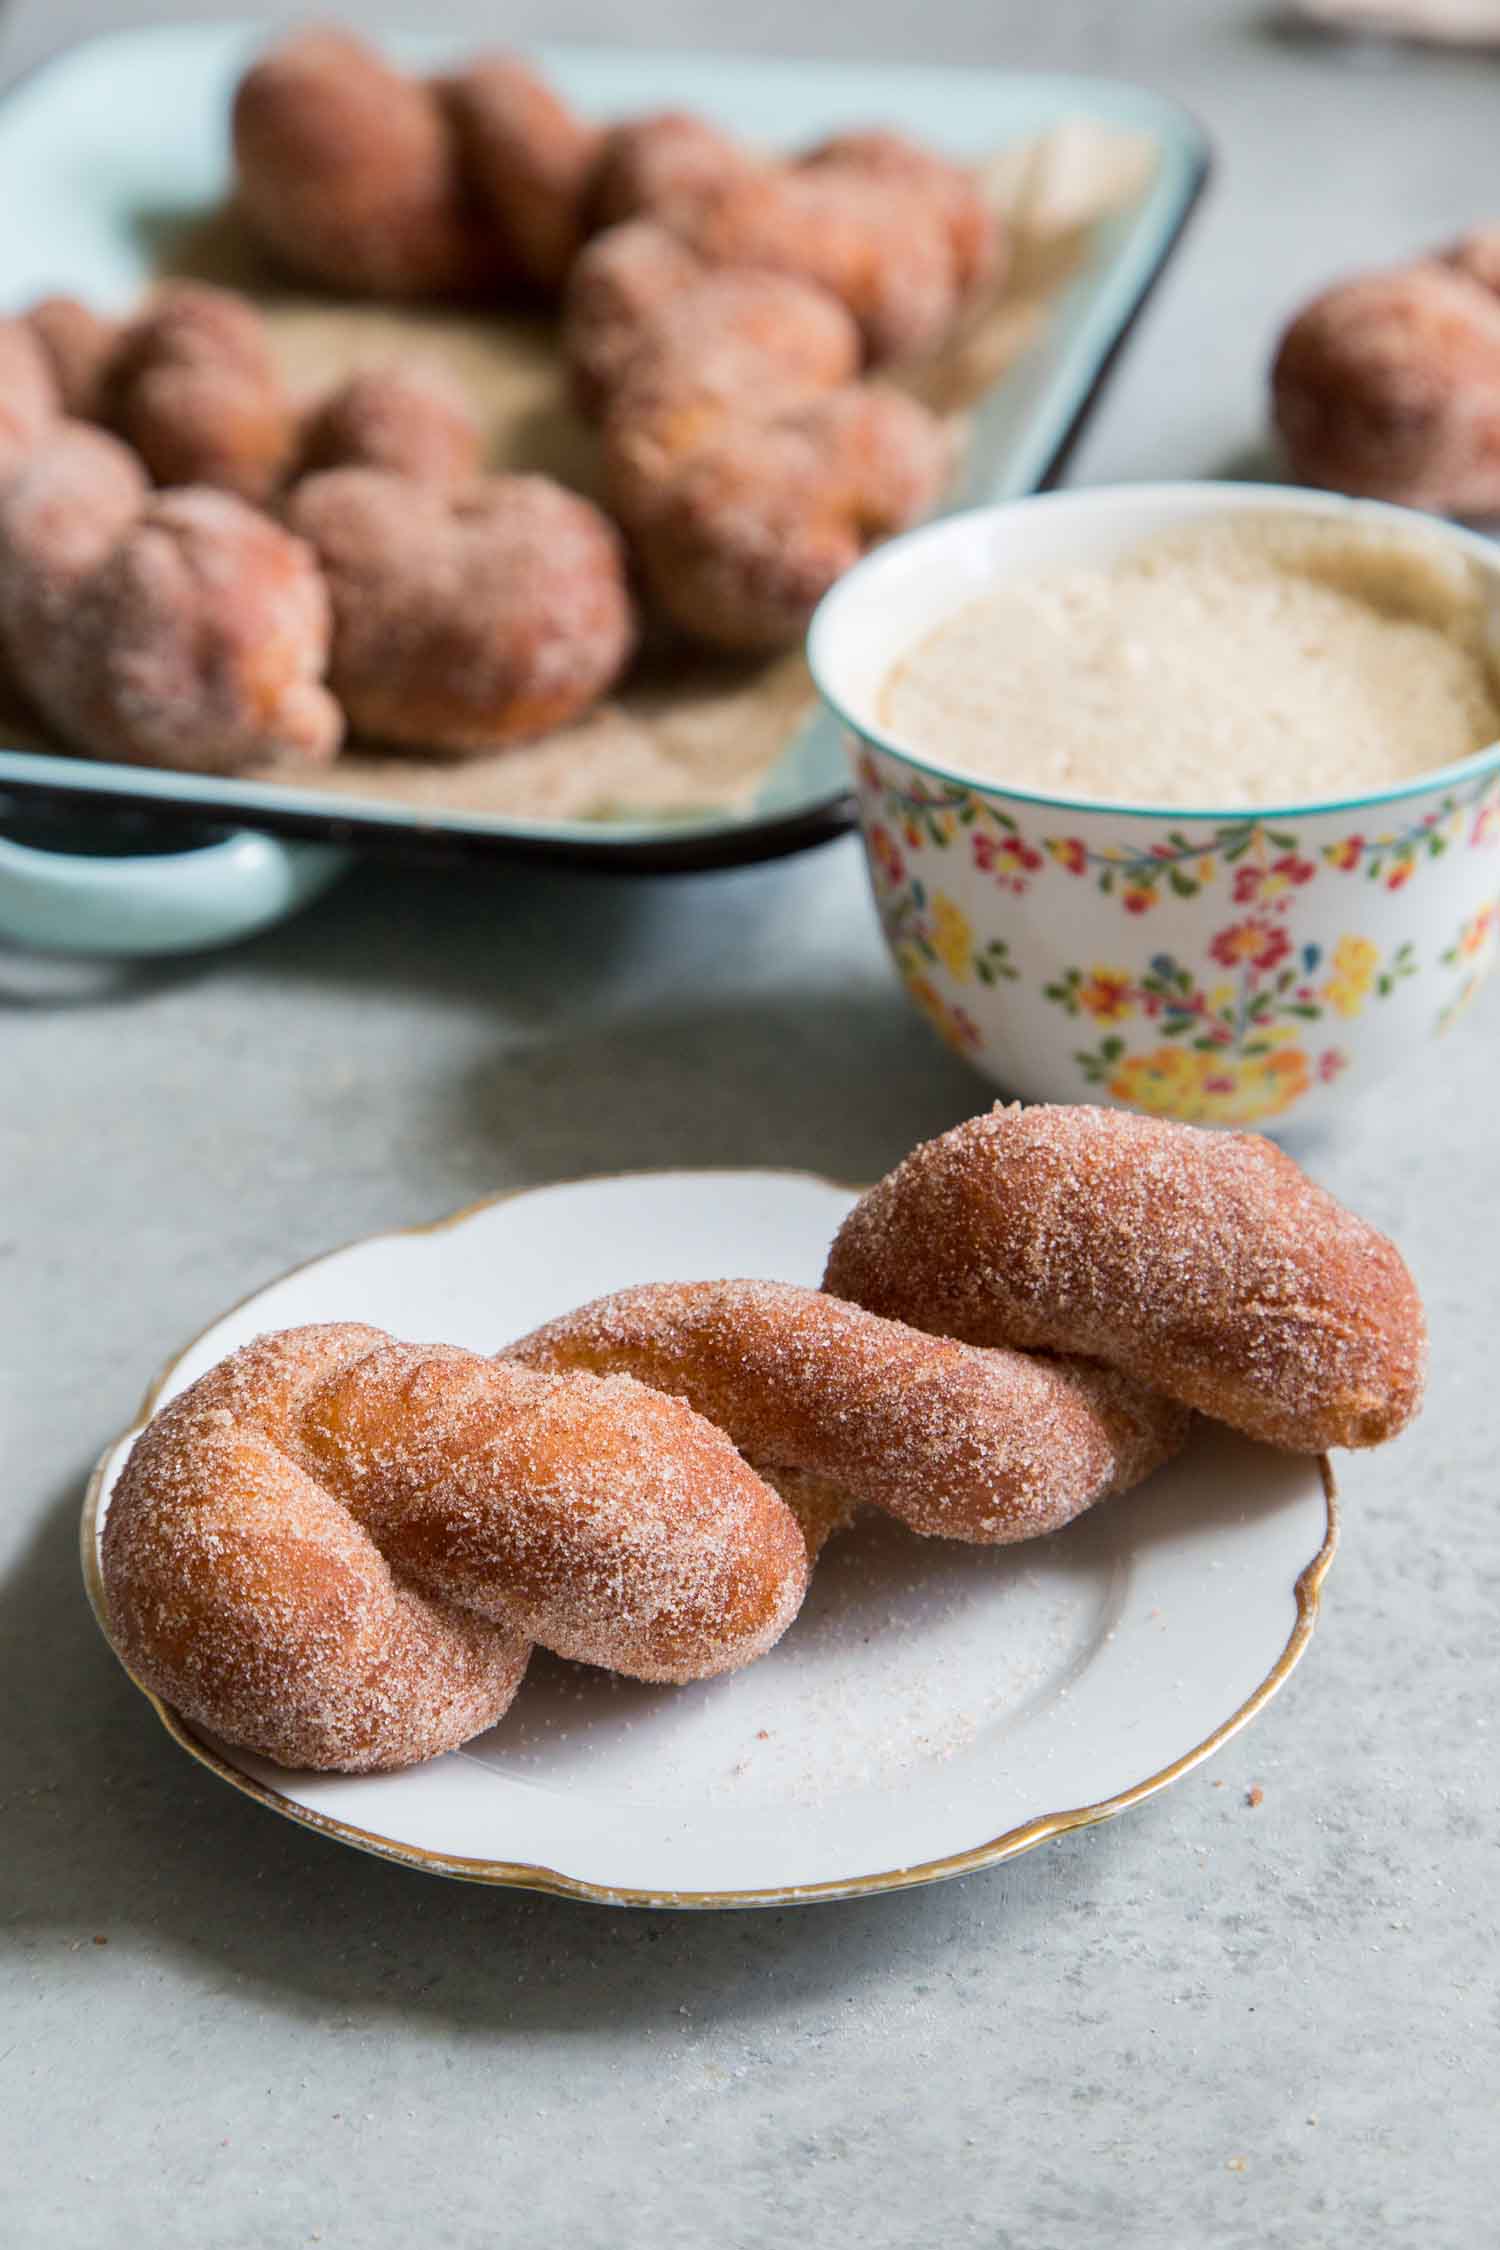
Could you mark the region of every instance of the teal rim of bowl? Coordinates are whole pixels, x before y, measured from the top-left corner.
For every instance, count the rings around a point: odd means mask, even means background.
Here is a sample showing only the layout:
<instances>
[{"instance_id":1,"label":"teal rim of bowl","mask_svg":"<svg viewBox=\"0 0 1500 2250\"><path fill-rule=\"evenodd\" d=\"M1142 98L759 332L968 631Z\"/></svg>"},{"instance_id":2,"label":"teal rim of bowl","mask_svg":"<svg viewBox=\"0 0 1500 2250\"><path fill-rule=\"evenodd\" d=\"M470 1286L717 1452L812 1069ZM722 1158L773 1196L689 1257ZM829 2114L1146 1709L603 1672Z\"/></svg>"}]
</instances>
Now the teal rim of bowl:
<instances>
[{"instance_id":1,"label":"teal rim of bowl","mask_svg":"<svg viewBox=\"0 0 1500 2250\"><path fill-rule=\"evenodd\" d=\"M1500 544L1424 511L1302 487L1226 480L1178 480L1137 485L1120 484L1041 493L955 512L884 543L847 571L821 600L809 624L805 655L816 691L839 724L884 755L973 794L997 796L1058 811L1166 823L1196 822L1261 826L1396 804L1500 771L1500 737L1458 761L1386 790L1327 800L1297 800L1277 806L1181 807L1057 795L956 769L851 714L829 686L821 654L832 613L854 595L861 577L885 564L899 548L928 541L938 546L956 525L979 517L996 517L1104 495L1166 496L1209 491L1253 492L1273 501L1290 502L1292 513L1319 514L1322 501L1330 518L1373 515L1407 526L1417 525L1461 550L1493 578L1500 599Z\"/></svg>"}]
</instances>

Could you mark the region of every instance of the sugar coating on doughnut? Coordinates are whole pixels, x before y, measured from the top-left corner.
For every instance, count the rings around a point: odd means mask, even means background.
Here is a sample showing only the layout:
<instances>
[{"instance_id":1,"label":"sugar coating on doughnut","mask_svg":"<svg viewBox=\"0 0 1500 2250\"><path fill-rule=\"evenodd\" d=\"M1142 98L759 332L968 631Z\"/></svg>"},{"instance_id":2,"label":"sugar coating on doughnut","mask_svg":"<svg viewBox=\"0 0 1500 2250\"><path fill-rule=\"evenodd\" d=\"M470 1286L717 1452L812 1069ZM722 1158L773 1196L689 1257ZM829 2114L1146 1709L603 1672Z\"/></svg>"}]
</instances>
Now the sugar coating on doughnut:
<instances>
[{"instance_id":1,"label":"sugar coating on doughnut","mask_svg":"<svg viewBox=\"0 0 1500 2250\"><path fill-rule=\"evenodd\" d=\"M48 355L26 321L0 318L0 480L12 473L47 429L56 421L62 409L60 391Z\"/></svg>"},{"instance_id":2,"label":"sugar coating on doughnut","mask_svg":"<svg viewBox=\"0 0 1500 2250\"><path fill-rule=\"evenodd\" d=\"M498 55L478 60L446 82L445 99L457 134L459 159L469 190L506 241L521 272L540 289L554 294L560 287L586 232L585 204L603 135L574 114L551 87L516 56Z\"/></svg>"},{"instance_id":3,"label":"sugar coating on doughnut","mask_svg":"<svg viewBox=\"0 0 1500 2250\"><path fill-rule=\"evenodd\" d=\"M79 299L65 294L51 294L30 306L22 318L40 344L52 370L63 415L84 419L97 418L101 408L101 387L105 366L118 338L120 322L98 314Z\"/></svg>"},{"instance_id":4,"label":"sugar coating on doughnut","mask_svg":"<svg viewBox=\"0 0 1500 2250\"><path fill-rule=\"evenodd\" d=\"M463 482L479 473L483 449L482 433L461 385L443 368L413 362L361 369L318 401L304 423L298 466L301 475L344 466L372 467L441 486Z\"/></svg>"},{"instance_id":5,"label":"sugar coating on doughnut","mask_svg":"<svg viewBox=\"0 0 1500 2250\"><path fill-rule=\"evenodd\" d=\"M1304 306L1281 338L1271 372L1275 418L1295 474L1303 481L1423 508L1481 514L1500 507L1500 299L1469 272L1433 261L1344 283Z\"/></svg>"},{"instance_id":6,"label":"sugar coating on doughnut","mask_svg":"<svg viewBox=\"0 0 1500 2250\"><path fill-rule=\"evenodd\" d=\"M1395 1246L1314 1183L1273 1143L1099 1107L999 1107L918 1148L855 1206L830 1250L824 1287L857 1305L977 1344L1049 1349L1091 1355L1250 1435L1295 1451L1377 1444L1398 1433L1421 1405L1426 1331L1416 1287Z\"/></svg>"},{"instance_id":7,"label":"sugar coating on doughnut","mask_svg":"<svg viewBox=\"0 0 1500 2250\"><path fill-rule=\"evenodd\" d=\"M490 749L546 733L586 711L616 681L634 645L634 622L620 538L607 518L587 501L540 476L487 476L448 492L375 470L344 469L309 478L292 493L287 520L316 549L331 589L335 621L331 679L355 729L371 739L455 752Z\"/></svg>"},{"instance_id":8,"label":"sugar coating on doughnut","mask_svg":"<svg viewBox=\"0 0 1500 2250\"><path fill-rule=\"evenodd\" d=\"M728 1437L684 1404L629 1378L540 1373L473 1354L386 1342L348 1368L302 1411L294 1442L301 1458L351 1508L398 1573L475 1613L512 1619L554 1652L652 1680L686 1680L732 1670L766 1652L796 1614L806 1584L807 1552L795 1518L737 1454Z\"/></svg>"},{"instance_id":9,"label":"sugar coating on doughnut","mask_svg":"<svg viewBox=\"0 0 1500 2250\"><path fill-rule=\"evenodd\" d=\"M289 272L344 293L397 297L466 296L488 292L513 277L513 262L493 223L477 205L464 179L441 89L408 78L352 33L331 27L299 33L261 57L241 80L232 109L238 210L262 248Z\"/></svg>"},{"instance_id":10,"label":"sugar coating on doughnut","mask_svg":"<svg viewBox=\"0 0 1500 2250\"><path fill-rule=\"evenodd\" d=\"M1106 1370L958 1344L882 1318L814 1290L761 1280L646 1285L599 1300L540 1328L506 1353L531 1368L628 1372L656 1388L680 1394L772 1473L795 1469L892 1513L917 1532L983 1543L1007 1543L1056 1529L1097 1501L1138 1481L1182 1444L1189 1418L1179 1409Z\"/></svg>"},{"instance_id":11,"label":"sugar coating on doughnut","mask_svg":"<svg viewBox=\"0 0 1500 2250\"><path fill-rule=\"evenodd\" d=\"M282 1441L302 1398L340 1368L385 1341L379 1331L339 1323L260 1340L223 1362L154 1418L135 1446L111 1501L103 1535L102 1564L112 1640L131 1672L190 1721L289 1767L379 1770L410 1765L457 1746L502 1717L524 1673L530 1645L519 1628L472 1615L400 1581L347 1509L298 1464Z\"/></svg>"},{"instance_id":12,"label":"sugar coating on doughnut","mask_svg":"<svg viewBox=\"0 0 1500 2250\"><path fill-rule=\"evenodd\" d=\"M331 630L327 590L308 546L228 492L189 488L153 495L104 560L81 582L48 658L58 677L46 707L76 746L103 757L205 772L226 772L277 758L322 764L335 754L342 735L342 714L324 684Z\"/></svg>"},{"instance_id":13,"label":"sugar coating on doughnut","mask_svg":"<svg viewBox=\"0 0 1500 2250\"><path fill-rule=\"evenodd\" d=\"M251 500L263 500L275 486L289 458L294 434L292 413L278 373L264 317L248 299L207 285L183 283L166 290L121 331L102 373L101 416L135 447L159 485L212 485Z\"/></svg>"},{"instance_id":14,"label":"sugar coating on doughnut","mask_svg":"<svg viewBox=\"0 0 1500 2250\"><path fill-rule=\"evenodd\" d=\"M226 1359L153 1420L134 1447L107 1516L101 1559L113 1637L135 1675L200 1723L288 1764L352 1767L400 1766L437 1753L493 1723L509 1702L537 1631L558 1653L665 1681L712 1676L764 1654L797 1612L807 1580L808 1552L796 1519L719 1432L684 1404L627 1379L539 1374L447 1346L405 1345L360 1324L326 1324L263 1337Z\"/></svg>"}]
</instances>

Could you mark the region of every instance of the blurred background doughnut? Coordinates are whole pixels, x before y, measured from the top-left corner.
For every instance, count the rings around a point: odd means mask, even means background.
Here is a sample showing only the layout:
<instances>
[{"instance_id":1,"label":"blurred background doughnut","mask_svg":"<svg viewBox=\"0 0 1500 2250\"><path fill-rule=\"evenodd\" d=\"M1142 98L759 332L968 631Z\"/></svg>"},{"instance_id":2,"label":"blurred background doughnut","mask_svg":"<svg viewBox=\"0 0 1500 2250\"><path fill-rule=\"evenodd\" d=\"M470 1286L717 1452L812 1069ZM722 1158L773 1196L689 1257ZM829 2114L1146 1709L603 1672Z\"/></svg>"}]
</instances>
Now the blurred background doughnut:
<instances>
[{"instance_id":1,"label":"blurred background doughnut","mask_svg":"<svg viewBox=\"0 0 1500 2250\"><path fill-rule=\"evenodd\" d=\"M586 226L585 203L602 134L576 117L546 82L516 57L501 55L479 60L444 83L444 97L457 134L460 165L474 199L492 221L520 272L541 291L556 295L582 242Z\"/></svg>"},{"instance_id":2,"label":"blurred background doughnut","mask_svg":"<svg viewBox=\"0 0 1500 2250\"><path fill-rule=\"evenodd\" d=\"M621 543L613 525L589 502L541 476L490 476L448 492L376 469L347 468L308 478L290 497L287 520L315 549L328 577L335 615L331 681L356 731L376 741L454 752L487 750L536 737L579 716L614 684L633 649L635 634Z\"/></svg>"},{"instance_id":3,"label":"blurred background doughnut","mask_svg":"<svg viewBox=\"0 0 1500 2250\"><path fill-rule=\"evenodd\" d=\"M255 63L239 84L232 112L239 213L259 245L283 270L348 294L406 297L468 296L493 290L515 274L512 260L462 178L454 136L439 92L396 71L354 34L330 28L299 33Z\"/></svg>"},{"instance_id":4,"label":"blurred background doughnut","mask_svg":"<svg viewBox=\"0 0 1500 2250\"><path fill-rule=\"evenodd\" d=\"M101 417L135 448L158 485L210 485L255 501L265 499L279 482L294 443L294 422L261 313L246 297L200 284L181 282L164 291L123 328L102 369Z\"/></svg>"}]
</instances>

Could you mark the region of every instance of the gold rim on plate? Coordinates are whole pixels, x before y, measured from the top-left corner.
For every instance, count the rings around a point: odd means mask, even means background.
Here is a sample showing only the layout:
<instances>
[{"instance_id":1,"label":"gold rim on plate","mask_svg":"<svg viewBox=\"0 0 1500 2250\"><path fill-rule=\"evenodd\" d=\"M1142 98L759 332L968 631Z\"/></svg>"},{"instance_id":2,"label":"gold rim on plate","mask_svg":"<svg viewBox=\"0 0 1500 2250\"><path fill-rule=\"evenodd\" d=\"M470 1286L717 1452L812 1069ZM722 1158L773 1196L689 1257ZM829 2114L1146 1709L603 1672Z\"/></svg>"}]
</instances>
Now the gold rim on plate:
<instances>
[{"instance_id":1,"label":"gold rim on plate","mask_svg":"<svg viewBox=\"0 0 1500 2250\"><path fill-rule=\"evenodd\" d=\"M231 1304L169 1359L149 1386L136 1419L105 1448L88 1479L81 1518L81 1562L86 1591L99 1628L132 1683L151 1706L169 1736L199 1764L243 1794L295 1823L402 1866L467 1882L533 1891L597 1904L699 1910L810 1903L860 1897L933 1883L997 1865L1057 1836L1106 1821L1155 1795L1209 1757L1259 1713L1286 1681L1306 1650L1319 1615L1321 1588L1337 1548L1340 1524L1336 1481L1326 1453L1317 1457L1327 1510L1321 1547L1294 1580L1295 1620L1285 1644L1265 1678L1224 1722L1181 1756L1131 1787L1098 1802L1040 1815L964 1852L859 1877L751 1890L677 1891L609 1887L536 1864L442 1854L384 1837L295 1802L250 1776L195 1735L179 1715L130 1671L112 1642L99 1563L98 1516L108 1461L149 1420L175 1371L211 1330L269 1290L331 1257L384 1239L435 1234L521 1196L610 1179L666 1176L674 1167L652 1172L589 1176L484 1196L438 1218L357 1238L298 1263ZM825 1176L791 1168L761 1168L767 1175L812 1179L843 1192L860 1192Z\"/></svg>"}]
</instances>

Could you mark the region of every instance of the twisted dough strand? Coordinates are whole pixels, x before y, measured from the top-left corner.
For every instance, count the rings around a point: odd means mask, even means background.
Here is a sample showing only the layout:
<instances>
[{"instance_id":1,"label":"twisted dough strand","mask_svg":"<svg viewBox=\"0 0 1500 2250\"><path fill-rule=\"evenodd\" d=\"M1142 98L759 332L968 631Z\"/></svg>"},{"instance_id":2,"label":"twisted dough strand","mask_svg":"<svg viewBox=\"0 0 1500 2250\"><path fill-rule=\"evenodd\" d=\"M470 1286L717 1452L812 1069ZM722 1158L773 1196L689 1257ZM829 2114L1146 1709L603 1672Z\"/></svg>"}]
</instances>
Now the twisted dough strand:
<instances>
[{"instance_id":1,"label":"twisted dough strand","mask_svg":"<svg viewBox=\"0 0 1500 2250\"><path fill-rule=\"evenodd\" d=\"M918 1149L861 1200L837 1234L828 1262L824 1287L860 1305L975 1344L1080 1351L1261 1440L1296 1451L1377 1444L1396 1434L1418 1410L1423 1386L1426 1329L1415 1285L1394 1245L1335 1201L1270 1142L1101 1108L1012 1105L972 1120Z\"/></svg>"},{"instance_id":2,"label":"twisted dough strand","mask_svg":"<svg viewBox=\"0 0 1500 2250\"><path fill-rule=\"evenodd\" d=\"M1188 1415L1107 1369L955 1344L796 1285L743 1280L646 1285L599 1300L538 1329L505 1354L531 1368L627 1374L686 1399L768 1472L802 1471L887 1511L920 1533L988 1544L1010 1542L1056 1529L1097 1501L1140 1480L1180 1447Z\"/></svg>"}]
</instances>

